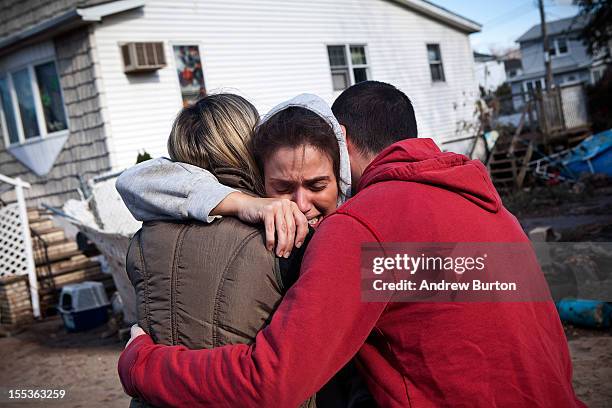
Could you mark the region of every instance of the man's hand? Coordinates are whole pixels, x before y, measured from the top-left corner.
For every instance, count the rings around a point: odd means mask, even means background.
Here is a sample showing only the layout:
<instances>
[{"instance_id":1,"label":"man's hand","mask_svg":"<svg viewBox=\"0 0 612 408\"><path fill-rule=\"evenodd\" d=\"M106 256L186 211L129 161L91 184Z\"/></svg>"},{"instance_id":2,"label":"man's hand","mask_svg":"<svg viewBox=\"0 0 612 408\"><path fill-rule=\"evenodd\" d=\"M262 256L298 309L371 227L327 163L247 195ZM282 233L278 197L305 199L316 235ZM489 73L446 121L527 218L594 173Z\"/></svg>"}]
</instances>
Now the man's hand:
<instances>
[{"instance_id":1,"label":"man's hand","mask_svg":"<svg viewBox=\"0 0 612 408\"><path fill-rule=\"evenodd\" d=\"M254 197L238 192L229 195L210 213L214 215L227 215L234 216L245 222L254 224L261 223L265 224L266 240L266 247L272 252L276 240L276 255L288 258L294 246L298 248L302 245L308 233L308 222L306 217L299 209L295 203L287 199L264 198Z\"/></svg>"},{"instance_id":2,"label":"man's hand","mask_svg":"<svg viewBox=\"0 0 612 408\"><path fill-rule=\"evenodd\" d=\"M126 345L125 348L127 348L132 341L136 338L142 335L146 335L146 332L136 324L134 324L131 328L131 336Z\"/></svg>"}]
</instances>

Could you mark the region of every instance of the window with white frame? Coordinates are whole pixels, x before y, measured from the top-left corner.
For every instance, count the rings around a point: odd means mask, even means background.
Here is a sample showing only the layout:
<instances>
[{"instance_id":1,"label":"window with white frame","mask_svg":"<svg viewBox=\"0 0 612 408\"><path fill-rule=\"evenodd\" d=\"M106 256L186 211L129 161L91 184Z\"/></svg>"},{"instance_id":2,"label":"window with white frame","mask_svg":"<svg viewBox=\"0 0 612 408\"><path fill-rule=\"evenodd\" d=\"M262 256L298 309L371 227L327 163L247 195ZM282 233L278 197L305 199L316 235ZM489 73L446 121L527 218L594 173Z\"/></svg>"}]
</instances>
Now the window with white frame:
<instances>
[{"instance_id":1,"label":"window with white frame","mask_svg":"<svg viewBox=\"0 0 612 408\"><path fill-rule=\"evenodd\" d=\"M445 78L440 48L440 44L427 44L427 52L432 82L444 82Z\"/></svg>"},{"instance_id":2,"label":"window with white frame","mask_svg":"<svg viewBox=\"0 0 612 408\"><path fill-rule=\"evenodd\" d=\"M567 39L565 38L559 37L561 38L557 38L550 42L549 50L549 54L551 57L560 56L567 54L569 52L568 47Z\"/></svg>"},{"instance_id":3,"label":"window with white frame","mask_svg":"<svg viewBox=\"0 0 612 408\"><path fill-rule=\"evenodd\" d=\"M331 71L333 87L334 91L341 91L354 84L369 80L369 70L366 53L366 45L331 45L327 47Z\"/></svg>"},{"instance_id":4,"label":"window with white frame","mask_svg":"<svg viewBox=\"0 0 612 408\"><path fill-rule=\"evenodd\" d=\"M530 95L532 95L537 92L538 93L542 91L545 87L545 82L543 78L538 78L540 79L529 80L531 81L525 81L523 84L525 93L527 94L526 97L528 100Z\"/></svg>"},{"instance_id":5,"label":"window with white frame","mask_svg":"<svg viewBox=\"0 0 612 408\"><path fill-rule=\"evenodd\" d=\"M2 124L2 130L8 145L24 143L30 139L63 133L67 131L68 127L64 103L55 61L52 60L33 64L5 73L0 73L0 117Z\"/></svg>"}]
</instances>

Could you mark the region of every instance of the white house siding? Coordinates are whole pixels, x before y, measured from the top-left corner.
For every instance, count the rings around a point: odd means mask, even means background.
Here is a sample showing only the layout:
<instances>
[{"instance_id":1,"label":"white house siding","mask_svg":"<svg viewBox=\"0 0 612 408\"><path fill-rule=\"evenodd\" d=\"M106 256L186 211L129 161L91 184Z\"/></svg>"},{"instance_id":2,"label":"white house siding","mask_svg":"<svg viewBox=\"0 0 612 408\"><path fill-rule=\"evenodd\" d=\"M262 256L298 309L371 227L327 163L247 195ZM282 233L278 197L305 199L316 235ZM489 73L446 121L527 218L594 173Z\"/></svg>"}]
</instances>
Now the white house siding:
<instances>
[{"instance_id":1,"label":"white house siding","mask_svg":"<svg viewBox=\"0 0 612 408\"><path fill-rule=\"evenodd\" d=\"M294 1L282 0L187 1L149 0L143 9L106 18L94 28L103 87L101 91L106 102L112 166L117 170L133 164L139 150L144 149L153 155L166 154L165 144L174 117L182 105L171 45L199 43L203 61L205 82L208 92L222 89L239 92L253 101L262 114L278 102L302 92L311 92L319 95L331 103L336 95L333 91L326 44L366 44L371 79L392 83L404 91L414 102L421 137L433 137L438 141L454 137L458 121L472 119L477 88L473 68L472 52L467 35L389 1L379 0ZM128 41L164 41L168 66L152 74L124 75L118 43ZM432 84L428 65L426 43L440 43L446 82Z\"/></svg>"}]
</instances>

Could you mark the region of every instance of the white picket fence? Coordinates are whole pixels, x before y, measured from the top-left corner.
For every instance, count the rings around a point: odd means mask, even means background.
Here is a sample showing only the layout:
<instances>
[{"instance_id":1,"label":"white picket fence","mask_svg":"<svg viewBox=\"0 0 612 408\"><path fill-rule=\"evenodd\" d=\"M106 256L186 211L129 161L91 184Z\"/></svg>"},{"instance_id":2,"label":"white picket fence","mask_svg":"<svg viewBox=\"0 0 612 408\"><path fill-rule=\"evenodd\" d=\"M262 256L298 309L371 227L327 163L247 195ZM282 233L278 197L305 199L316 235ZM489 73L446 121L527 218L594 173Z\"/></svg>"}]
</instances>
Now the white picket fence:
<instances>
[{"instance_id":1,"label":"white picket fence","mask_svg":"<svg viewBox=\"0 0 612 408\"><path fill-rule=\"evenodd\" d=\"M24 188L30 188L30 184L17 178L11 178L0 174L0 183L9 185L9 190L14 189L16 201L0 207L0 278L18 275L28 275L33 313L34 317L40 317L40 310L38 290L38 284L34 259L32 251L32 246L25 199L24 194Z\"/></svg>"}]
</instances>

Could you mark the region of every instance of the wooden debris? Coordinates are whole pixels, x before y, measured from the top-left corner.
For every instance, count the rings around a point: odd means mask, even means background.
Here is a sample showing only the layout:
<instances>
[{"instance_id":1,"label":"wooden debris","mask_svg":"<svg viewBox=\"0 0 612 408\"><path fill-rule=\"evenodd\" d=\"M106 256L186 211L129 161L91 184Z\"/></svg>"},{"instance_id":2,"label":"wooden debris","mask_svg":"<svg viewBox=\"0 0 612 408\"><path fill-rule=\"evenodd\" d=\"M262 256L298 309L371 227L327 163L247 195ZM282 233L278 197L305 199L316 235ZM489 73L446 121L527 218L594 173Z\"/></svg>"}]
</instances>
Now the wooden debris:
<instances>
[{"instance_id":1,"label":"wooden debris","mask_svg":"<svg viewBox=\"0 0 612 408\"><path fill-rule=\"evenodd\" d=\"M32 231L33 251L38 279L40 304L43 316L55 313L60 291L63 286L88 280L101 281L109 293L114 290L112 275L103 272L98 261L85 255L79 250L76 242L67 239L62 229L55 227L49 213L45 210L30 207L28 214L30 225ZM12 333L33 321L29 283L27 275L20 276L10 276L0 279L0 333Z\"/></svg>"}]
</instances>

